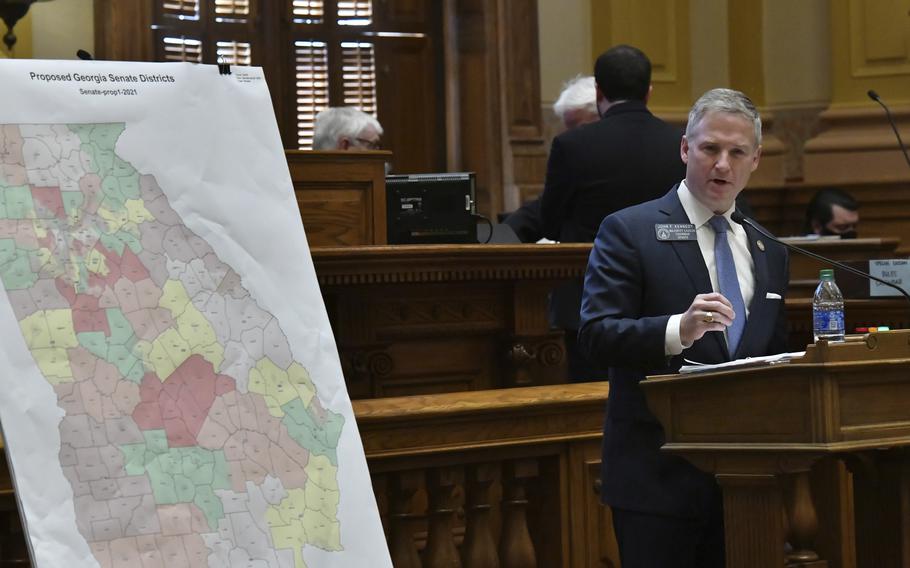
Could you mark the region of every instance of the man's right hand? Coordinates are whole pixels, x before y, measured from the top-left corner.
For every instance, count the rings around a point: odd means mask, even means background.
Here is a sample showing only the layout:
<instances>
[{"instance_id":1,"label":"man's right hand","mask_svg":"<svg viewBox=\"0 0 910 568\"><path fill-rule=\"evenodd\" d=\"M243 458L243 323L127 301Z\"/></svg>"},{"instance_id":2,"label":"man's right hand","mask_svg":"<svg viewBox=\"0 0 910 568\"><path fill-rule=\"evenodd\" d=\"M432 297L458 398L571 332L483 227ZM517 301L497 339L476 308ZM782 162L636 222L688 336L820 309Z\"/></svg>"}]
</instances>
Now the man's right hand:
<instances>
[{"instance_id":1,"label":"man's right hand","mask_svg":"<svg viewBox=\"0 0 910 568\"><path fill-rule=\"evenodd\" d=\"M680 320L680 338L683 346L687 348L709 331L723 331L730 325L735 316L734 310L730 302L722 295L718 293L698 294Z\"/></svg>"}]
</instances>

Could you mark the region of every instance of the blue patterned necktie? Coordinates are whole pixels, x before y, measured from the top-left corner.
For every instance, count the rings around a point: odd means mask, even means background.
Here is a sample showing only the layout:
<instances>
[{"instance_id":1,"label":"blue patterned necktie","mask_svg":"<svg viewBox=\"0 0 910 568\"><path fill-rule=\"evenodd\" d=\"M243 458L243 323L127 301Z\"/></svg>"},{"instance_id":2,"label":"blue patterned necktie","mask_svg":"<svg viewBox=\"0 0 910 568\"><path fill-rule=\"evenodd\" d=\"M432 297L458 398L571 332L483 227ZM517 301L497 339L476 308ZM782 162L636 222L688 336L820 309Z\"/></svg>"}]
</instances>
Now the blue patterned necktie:
<instances>
[{"instance_id":1,"label":"blue patterned necktie","mask_svg":"<svg viewBox=\"0 0 910 568\"><path fill-rule=\"evenodd\" d=\"M708 221L715 232L715 242L714 249L717 278L720 293L730 301L736 316L727 330L728 350L732 359L736 352L746 323L746 315L743 298L739 284L734 260L727 236L729 225L725 217L716 215Z\"/></svg>"}]
</instances>

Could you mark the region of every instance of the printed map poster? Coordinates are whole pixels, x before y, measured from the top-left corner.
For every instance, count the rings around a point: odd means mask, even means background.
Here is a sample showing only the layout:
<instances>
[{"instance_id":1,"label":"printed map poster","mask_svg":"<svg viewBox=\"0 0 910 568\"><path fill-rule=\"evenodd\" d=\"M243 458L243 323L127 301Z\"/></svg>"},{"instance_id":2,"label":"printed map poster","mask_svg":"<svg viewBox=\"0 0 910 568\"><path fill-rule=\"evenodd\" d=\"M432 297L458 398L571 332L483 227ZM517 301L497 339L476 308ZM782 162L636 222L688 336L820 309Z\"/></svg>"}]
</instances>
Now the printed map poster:
<instances>
[{"instance_id":1,"label":"printed map poster","mask_svg":"<svg viewBox=\"0 0 910 568\"><path fill-rule=\"evenodd\" d=\"M278 567L391 566L361 444L298 211L266 83L261 68L234 67L232 75L220 76L217 67L179 64L0 60L0 307L0 419L34 561L38 567Z\"/></svg>"}]
</instances>

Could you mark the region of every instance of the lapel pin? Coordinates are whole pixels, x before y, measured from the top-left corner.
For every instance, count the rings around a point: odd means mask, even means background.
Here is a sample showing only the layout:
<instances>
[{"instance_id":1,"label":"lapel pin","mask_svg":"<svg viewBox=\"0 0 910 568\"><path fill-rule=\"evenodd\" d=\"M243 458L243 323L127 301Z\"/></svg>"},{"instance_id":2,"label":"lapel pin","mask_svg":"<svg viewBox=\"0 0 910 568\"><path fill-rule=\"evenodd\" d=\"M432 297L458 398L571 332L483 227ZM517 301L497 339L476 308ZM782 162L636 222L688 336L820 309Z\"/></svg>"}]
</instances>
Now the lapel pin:
<instances>
[{"instance_id":1,"label":"lapel pin","mask_svg":"<svg viewBox=\"0 0 910 568\"><path fill-rule=\"evenodd\" d=\"M756 244L759 250L763 252L765 251L765 246L762 240L757 240Z\"/></svg>"}]
</instances>

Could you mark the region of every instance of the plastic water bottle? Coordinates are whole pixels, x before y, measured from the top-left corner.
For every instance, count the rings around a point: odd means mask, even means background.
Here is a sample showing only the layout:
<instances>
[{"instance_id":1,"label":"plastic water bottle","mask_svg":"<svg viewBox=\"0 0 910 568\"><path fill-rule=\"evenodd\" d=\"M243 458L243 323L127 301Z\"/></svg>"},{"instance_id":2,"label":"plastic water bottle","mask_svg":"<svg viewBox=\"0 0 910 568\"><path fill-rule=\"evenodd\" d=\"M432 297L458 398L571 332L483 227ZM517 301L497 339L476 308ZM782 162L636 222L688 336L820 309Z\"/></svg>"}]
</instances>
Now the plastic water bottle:
<instances>
[{"instance_id":1,"label":"plastic water bottle","mask_svg":"<svg viewBox=\"0 0 910 568\"><path fill-rule=\"evenodd\" d=\"M843 341L845 334L844 302L843 296L834 280L834 271L830 269L821 269L820 274L820 281L813 297L813 330L815 342L821 339L831 341Z\"/></svg>"}]
</instances>

